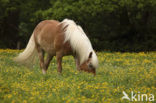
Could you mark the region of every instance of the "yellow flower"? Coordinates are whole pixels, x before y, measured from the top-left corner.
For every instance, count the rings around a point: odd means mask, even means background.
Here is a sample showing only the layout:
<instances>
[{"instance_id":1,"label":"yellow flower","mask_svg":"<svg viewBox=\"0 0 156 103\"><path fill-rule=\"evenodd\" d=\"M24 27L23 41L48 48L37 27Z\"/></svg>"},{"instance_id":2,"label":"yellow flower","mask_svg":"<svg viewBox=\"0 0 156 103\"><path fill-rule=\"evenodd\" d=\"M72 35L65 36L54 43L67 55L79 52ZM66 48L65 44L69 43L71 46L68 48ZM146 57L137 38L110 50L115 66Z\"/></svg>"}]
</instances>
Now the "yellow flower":
<instances>
[{"instance_id":1,"label":"yellow flower","mask_svg":"<svg viewBox=\"0 0 156 103\"><path fill-rule=\"evenodd\" d=\"M27 103L26 99L25 101L24 99L23 103Z\"/></svg>"}]
</instances>

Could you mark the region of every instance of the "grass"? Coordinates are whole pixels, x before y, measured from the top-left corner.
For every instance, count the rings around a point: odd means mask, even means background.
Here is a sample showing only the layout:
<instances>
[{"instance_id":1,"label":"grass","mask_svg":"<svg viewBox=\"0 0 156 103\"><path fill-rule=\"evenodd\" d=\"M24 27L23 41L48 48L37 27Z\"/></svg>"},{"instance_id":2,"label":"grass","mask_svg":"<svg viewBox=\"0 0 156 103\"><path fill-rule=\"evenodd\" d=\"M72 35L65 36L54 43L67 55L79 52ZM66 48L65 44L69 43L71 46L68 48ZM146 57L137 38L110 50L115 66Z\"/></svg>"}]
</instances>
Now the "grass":
<instances>
[{"instance_id":1,"label":"grass","mask_svg":"<svg viewBox=\"0 0 156 103\"><path fill-rule=\"evenodd\" d=\"M146 53L142 52L138 53L121 53L117 52L113 53L107 52L101 52L97 53L99 59L100 65L97 70L97 74L95 77L91 74L83 72L78 72L75 68L75 64L73 58L70 56L64 57L63 62L63 71L62 75L58 75L56 67L56 59L54 58L51 63L48 70L47 74L45 75L42 74L38 64L35 64L33 69L19 65L13 62L12 58L16 56L20 51L14 50L2 50L1 48L0 53L0 103L65 103L63 102L71 103L83 103L81 102L90 103L129 103L129 101L120 99L123 97L122 91L125 91L130 97L131 91L136 93L145 94L149 95L152 94L156 97L156 52L152 52ZM145 97L144 100L145 103Z\"/></svg>"}]
</instances>

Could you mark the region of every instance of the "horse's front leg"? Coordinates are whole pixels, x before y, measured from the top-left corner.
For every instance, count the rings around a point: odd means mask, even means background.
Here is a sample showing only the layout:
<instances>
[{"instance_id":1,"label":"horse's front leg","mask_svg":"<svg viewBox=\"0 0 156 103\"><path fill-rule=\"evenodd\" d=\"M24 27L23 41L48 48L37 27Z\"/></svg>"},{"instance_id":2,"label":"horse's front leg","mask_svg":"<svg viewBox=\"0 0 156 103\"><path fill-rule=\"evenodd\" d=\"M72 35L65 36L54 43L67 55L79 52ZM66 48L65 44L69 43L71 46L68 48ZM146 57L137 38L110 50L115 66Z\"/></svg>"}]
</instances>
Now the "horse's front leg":
<instances>
[{"instance_id":1,"label":"horse's front leg","mask_svg":"<svg viewBox=\"0 0 156 103\"><path fill-rule=\"evenodd\" d=\"M80 70L79 64L80 65L79 61L77 57L74 57L76 66L77 71L78 70Z\"/></svg>"},{"instance_id":2,"label":"horse's front leg","mask_svg":"<svg viewBox=\"0 0 156 103\"><path fill-rule=\"evenodd\" d=\"M60 73L62 73L62 54L60 53L56 53L57 66L57 71Z\"/></svg>"}]
</instances>

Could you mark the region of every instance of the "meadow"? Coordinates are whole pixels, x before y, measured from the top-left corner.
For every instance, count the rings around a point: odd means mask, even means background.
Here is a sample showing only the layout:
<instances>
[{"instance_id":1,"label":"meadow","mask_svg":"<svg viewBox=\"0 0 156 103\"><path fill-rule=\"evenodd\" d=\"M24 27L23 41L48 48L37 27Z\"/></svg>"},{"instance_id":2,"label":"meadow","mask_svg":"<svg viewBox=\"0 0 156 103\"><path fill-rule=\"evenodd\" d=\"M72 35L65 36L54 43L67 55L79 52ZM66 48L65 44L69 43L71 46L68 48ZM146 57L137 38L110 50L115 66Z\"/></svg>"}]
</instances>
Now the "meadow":
<instances>
[{"instance_id":1,"label":"meadow","mask_svg":"<svg viewBox=\"0 0 156 103\"><path fill-rule=\"evenodd\" d=\"M58 75L56 67L56 59L54 58L51 62L46 75L43 75L40 69L38 62L34 64L33 68L23 66L17 64L12 61L12 58L16 56L20 51L16 50L12 50L6 49L7 50L0 49L0 103L129 103L129 100L122 100L123 92L124 91L129 95L131 95L131 91L135 92L137 98L141 94L148 94L146 95L154 94L156 100L156 52L150 52L146 53L142 52L138 53L134 53L106 52L97 52L98 57L99 61L99 67L97 70L97 74L95 77L91 74L83 72L80 72L75 69L75 65L73 57L69 56L63 58L63 70L62 75Z\"/></svg>"}]
</instances>

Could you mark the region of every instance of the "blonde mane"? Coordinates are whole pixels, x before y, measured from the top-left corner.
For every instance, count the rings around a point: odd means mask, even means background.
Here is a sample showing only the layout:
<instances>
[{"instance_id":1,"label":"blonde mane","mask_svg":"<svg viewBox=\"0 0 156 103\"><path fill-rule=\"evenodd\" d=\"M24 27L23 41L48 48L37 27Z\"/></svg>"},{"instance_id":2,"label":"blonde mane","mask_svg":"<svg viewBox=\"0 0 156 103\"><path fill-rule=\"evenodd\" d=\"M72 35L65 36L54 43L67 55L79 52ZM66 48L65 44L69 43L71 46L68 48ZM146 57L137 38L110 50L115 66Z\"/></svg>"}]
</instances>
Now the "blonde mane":
<instances>
[{"instance_id":1,"label":"blonde mane","mask_svg":"<svg viewBox=\"0 0 156 103\"><path fill-rule=\"evenodd\" d=\"M72 48L75 53L76 51L76 54L80 60L80 65L87 60L90 52L94 53L92 55L91 63L96 69L98 66L98 60L96 55L93 49L90 41L86 35L81 27L82 26L77 25L73 20L65 19L60 23L63 24L63 28L66 27L67 27L65 33L65 38L64 42L69 41Z\"/></svg>"}]
</instances>

